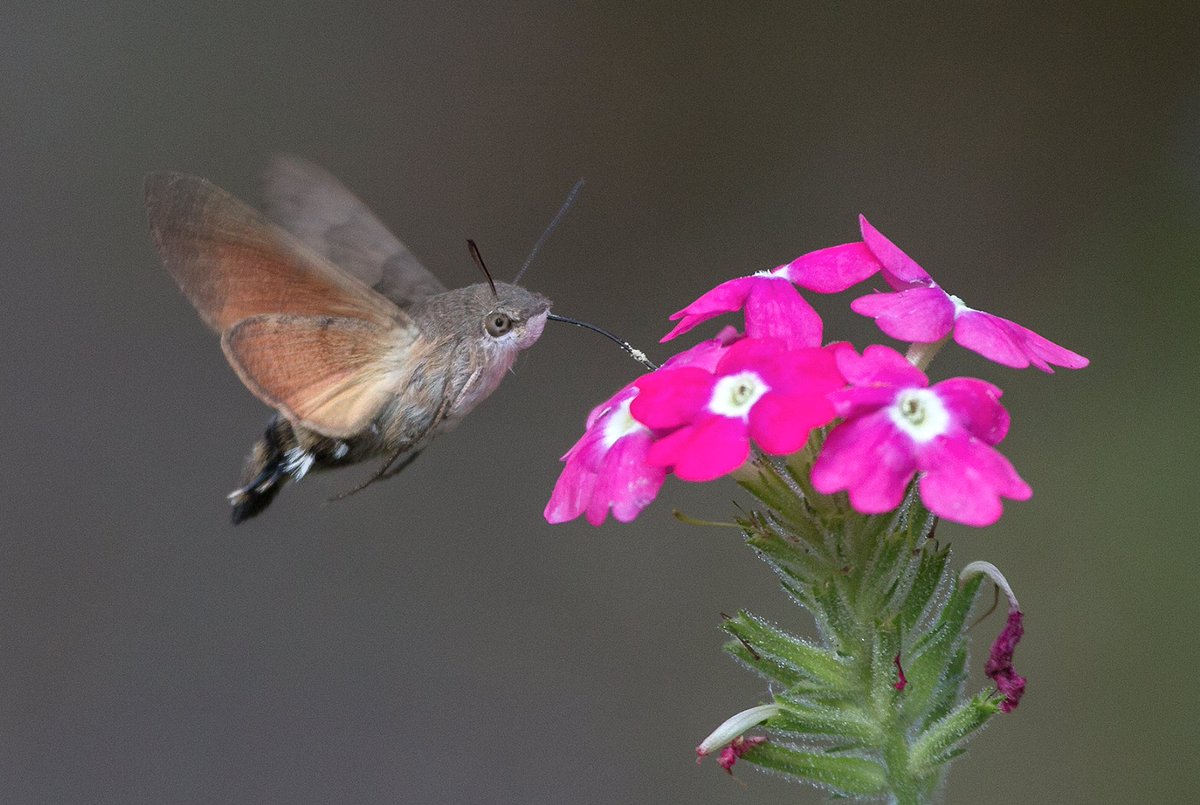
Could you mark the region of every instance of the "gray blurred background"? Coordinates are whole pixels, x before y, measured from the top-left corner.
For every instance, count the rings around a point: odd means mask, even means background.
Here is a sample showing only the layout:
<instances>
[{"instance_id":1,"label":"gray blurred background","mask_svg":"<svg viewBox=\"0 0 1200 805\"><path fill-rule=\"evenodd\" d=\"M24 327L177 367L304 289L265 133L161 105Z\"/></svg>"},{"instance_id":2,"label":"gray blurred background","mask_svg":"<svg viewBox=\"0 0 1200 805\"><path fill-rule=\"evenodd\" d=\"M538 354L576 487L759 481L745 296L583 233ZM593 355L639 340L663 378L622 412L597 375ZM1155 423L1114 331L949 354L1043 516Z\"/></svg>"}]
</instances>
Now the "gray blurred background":
<instances>
[{"instance_id":1,"label":"gray blurred background","mask_svg":"<svg viewBox=\"0 0 1200 805\"><path fill-rule=\"evenodd\" d=\"M252 201L266 155L282 149L310 157L340 176L451 286L477 281L463 242L475 237L498 276L510 278L576 178L587 177L585 193L526 278L564 313L604 324L662 359L666 316L714 284L856 236L861 211L954 292L1091 357L1082 373L1013 372L951 349L933 365L935 376L968 373L1001 384L1015 424L1004 450L1036 491L989 530L944 526L959 564L987 558L1006 570L1029 616L1016 667L1031 680L1018 711L997 719L952 771L948 802L1180 802L1195 796L1198 708L1195 319L1200 251L1200 19L1194 5L1090 4L1059 12L1038 3L962 7L784 4L732 13L723 4L241 3L206 12L193 3L7 4L0 14L0 213L4 452L0 508L0 800L7 802L818 803L822 795L739 766L736 780L694 760L693 746L724 717L765 700L766 686L720 653L719 613L747 607L807 633L809 625L733 531L683 527L669 510L722 520L744 496L728 481L697 488L673 481L634 525L547 527L540 513L587 410L637 373L633 362L589 333L552 325L491 400L401 476L341 504L324 501L363 477L352 469L290 487L263 517L234 531L224 498L268 412L244 390L152 251L140 204L142 174L165 167L197 173ZM877 339L871 323L846 312L850 295L816 299L831 338ZM1002 623L996 615L975 631L975 667Z\"/></svg>"}]
</instances>

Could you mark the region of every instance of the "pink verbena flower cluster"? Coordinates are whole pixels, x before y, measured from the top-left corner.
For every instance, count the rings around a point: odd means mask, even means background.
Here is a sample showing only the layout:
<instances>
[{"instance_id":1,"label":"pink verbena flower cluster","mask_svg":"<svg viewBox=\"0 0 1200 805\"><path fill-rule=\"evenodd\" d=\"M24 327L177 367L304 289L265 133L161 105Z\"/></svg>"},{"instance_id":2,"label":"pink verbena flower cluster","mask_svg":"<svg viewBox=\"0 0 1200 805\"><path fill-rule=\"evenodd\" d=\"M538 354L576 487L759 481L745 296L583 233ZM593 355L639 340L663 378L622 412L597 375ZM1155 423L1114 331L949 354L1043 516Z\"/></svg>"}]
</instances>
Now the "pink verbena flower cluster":
<instances>
[{"instance_id":1,"label":"pink verbena flower cluster","mask_svg":"<svg viewBox=\"0 0 1200 805\"><path fill-rule=\"evenodd\" d=\"M664 343L723 313L744 312L745 332L728 327L717 336L672 357L660 368L633 381L590 413L585 434L564 457L566 464L544 513L552 524L585 515L596 526L611 512L626 523L652 502L669 473L689 481L709 481L730 473L746 462L754 445L765 454L783 456L802 450L814 429L833 426L812 469L812 485L823 494L846 491L852 507L867 515L896 509L915 475L923 504L940 517L978 527L996 522L1002 511L1001 498L1025 500L1031 490L996 448L1008 431L1009 419L996 386L973 378L952 378L931 385L923 371L890 347L871 345L860 353L846 343L824 344L822 319L797 289L837 294L879 273L894 292L869 294L852 301L851 309L873 318L885 334L920 345L934 345L948 338L1004 366L1052 371L1051 365L1081 369L1088 360L1006 319L970 308L944 290L918 265L860 216L862 240L811 252L775 269L724 282L669 318L678 322Z\"/></svg>"}]
</instances>

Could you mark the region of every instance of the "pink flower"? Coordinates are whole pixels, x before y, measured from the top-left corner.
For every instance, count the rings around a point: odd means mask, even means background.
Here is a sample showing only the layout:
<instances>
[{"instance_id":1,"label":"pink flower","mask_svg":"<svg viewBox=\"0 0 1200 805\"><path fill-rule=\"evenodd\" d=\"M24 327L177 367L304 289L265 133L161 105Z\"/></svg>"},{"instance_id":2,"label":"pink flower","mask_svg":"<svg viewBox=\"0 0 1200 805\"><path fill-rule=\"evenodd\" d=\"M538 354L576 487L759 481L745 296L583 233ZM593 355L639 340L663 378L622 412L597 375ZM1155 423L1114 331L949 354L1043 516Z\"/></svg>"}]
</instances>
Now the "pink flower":
<instances>
[{"instance_id":1,"label":"pink flower","mask_svg":"<svg viewBox=\"0 0 1200 805\"><path fill-rule=\"evenodd\" d=\"M767 454L788 454L803 447L812 428L828 423L835 413L825 394L844 385L832 350L813 348L791 349L781 340L748 338L730 346L711 372L697 366L665 367L639 380L640 393L630 406L634 418L650 428L668 432L651 446L647 460L656 465L671 468L681 479L693 481L710 481L739 467L748 458L751 436Z\"/></svg>"},{"instance_id":2,"label":"pink flower","mask_svg":"<svg viewBox=\"0 0 1200 805\"><path fill-rule=\"evenodd\" d=\"M865 244L883 266L882 274L885 280L898 293L875 293L855 299L850 306L854 311L873 318L884 333L900 340L923 343L937 342L951 333L958 344L1000 364L1015 368L1025 368L1031 364L1045 372L1053 372L1051 364L1068 368L1081 368L1088 365L1087 359L1009 320L967 307L961 299L944 291L926 271L860 216L860 226Z\"/></svg>"},{"instance_id":3,"label":"pink flower","mask_svg":"<svg viewBox=\"0 0 1200 805\"><path fill-rule=\"evenodd\" d=\"M949 379L928 388L927 376L890 348L873 344L860 357L851 349L837 349L838 367L853 387L831 393L830 398L845 421L832 430L812 471L813 486L825 495L847 489L853 508L865 514L883 513L897 508L914 473L921 473L919 491L924 504L940 517L974 526L994 524L1002 512L1000 496L1024 501L1032 492L1004 457L991 448L1006 436L1010 418L998 401L1002 391L988 383L970 378Z\"/></svg>"},{"instance_id":4,"label":"pink flower","mask_svg":"<svg viewBox=\"0 0 1200 805\"><path fill-rule=\"evenodd\" d=\"M661 341L666 342L719 315L744 309L747 336L753 338L780 338L793 347L819 347L822 339L822 322L817 313L799 293L794 285L822 293L833 293L847 289L880 270L881 265L863 243L855 242L811 252L775 269L725 282L703 295L690 305L670 316L670 320L680 322Z\"/></svg>"},{"instance_id":5,"label":"pink flower","mask_svg":"<svg viewBox=\"0 0 1200 805\"><path fill-rule=\"evenodd\" d=\"M571 520L586 512L587 521L596 526L603 524L610 508L617 521L629 522L654 500L665 479L666 469L647 462L647 455L654 438L649 429L632 418L629 405L638 394L638 386L630 384L590 413L585 434L562 458L566 463L544 512L545 519L552 524Z\"/></svg>"},{"instance_id":6,"label":"pink flower","mask_svg":"<svg viewBox=\"0 0 1200 805\"><path fill-rule=\"evenodd\" d=\"M819 346L822 338L822 323L818 314L789 281L784 271L785 266L778 269L728 281L707 292L690 305L670 316L670 320L680 320L674 329L660 340L665 342L689 331L701 323L721 314L745 308L746 335L752 338L776 338L796 346L806 347Z\"/></svg>"},{"instance_id":7,"label":"pink flower","mask_svg":"<svg viewBox=\"0 0 1200 805\"><path fill-rule=\"evenodd\" d=\"M649 429L632 418L629 405L639 392L639 380L628 385L589 413L585 435L562 457L566 464L543 513L549 523L562 523L586 513L587 521L597 526L603 523L610 509L617 521L630 522L656 497L667 473L666 468L647 462L647 455L656 435ZM662 368L691 366L704 371L711 371L732 342L741 336L729 326L715 338L700 343L668 360Z\"/></svg>"}]
</instances>

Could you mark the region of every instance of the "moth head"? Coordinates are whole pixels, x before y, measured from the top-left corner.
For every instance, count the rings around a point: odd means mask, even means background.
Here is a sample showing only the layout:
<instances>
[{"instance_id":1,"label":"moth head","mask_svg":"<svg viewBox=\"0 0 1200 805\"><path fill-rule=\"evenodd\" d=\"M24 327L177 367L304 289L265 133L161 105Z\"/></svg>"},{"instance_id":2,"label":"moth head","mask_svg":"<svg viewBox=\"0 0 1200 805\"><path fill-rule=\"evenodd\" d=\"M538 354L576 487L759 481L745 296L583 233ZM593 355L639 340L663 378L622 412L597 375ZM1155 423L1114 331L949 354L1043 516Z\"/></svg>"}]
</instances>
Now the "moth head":
<instances>
[{"instance_id":1,"label":"moth head","mask_svg":"<svg viewBox=\"0 0 1200 805\"><path fill-rule=\"evenodd\" d=\"M480 322L484 338L496 345L525 349L537 341L542 333L551 304L550 299L515 285L496 283L496 291Z\"/></svg>"}]
</instances>

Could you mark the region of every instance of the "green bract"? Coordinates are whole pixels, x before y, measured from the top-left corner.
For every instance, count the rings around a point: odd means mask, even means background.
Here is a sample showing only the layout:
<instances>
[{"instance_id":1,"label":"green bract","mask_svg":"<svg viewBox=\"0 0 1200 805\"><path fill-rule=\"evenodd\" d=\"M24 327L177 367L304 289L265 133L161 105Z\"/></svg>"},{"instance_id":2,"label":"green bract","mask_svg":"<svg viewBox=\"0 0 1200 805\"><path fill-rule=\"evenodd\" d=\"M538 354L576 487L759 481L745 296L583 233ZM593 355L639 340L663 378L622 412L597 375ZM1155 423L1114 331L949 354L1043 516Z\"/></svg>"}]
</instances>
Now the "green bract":
<instances>
[{"instance_id":1,"label":"green bract","mask_svg":"<svg viewBox=\"0 0 1200 805\"><path fill-rule=\"evenodd\" d=\"M871 517L854 512L843 495L822 496L809 486L809 466L818 446L814 444L788 461L757 457L739 473L739 482L766 507L738 521L747 542L777 574L787 594L814 617L818 640L808 641L745 611L723 624L733 638L725 647L737 660L772 682L774 712L761 726L772 739L739 752L741 760L811 783L845 797L887 797L898 803L930 803L943 780L948 761L962 752L967 741L998 710L1001 698L990 689L971 697L964 696L967 662L966 627L984 577L977 575L960 584L949 568L949 550L934 539L935 521L912 488L898 511Z\"/></svg>"}]
</instances>

